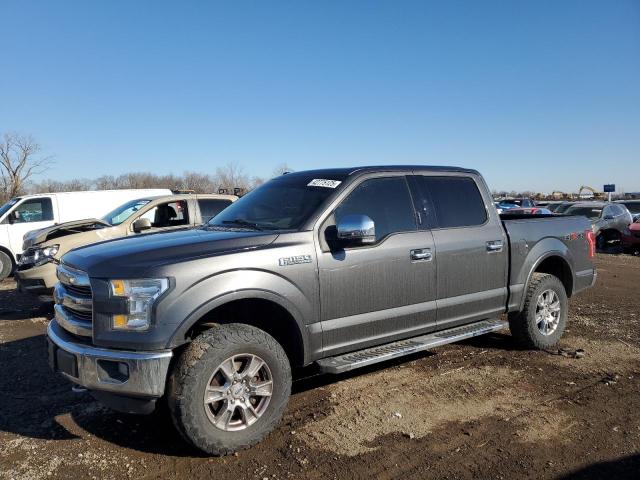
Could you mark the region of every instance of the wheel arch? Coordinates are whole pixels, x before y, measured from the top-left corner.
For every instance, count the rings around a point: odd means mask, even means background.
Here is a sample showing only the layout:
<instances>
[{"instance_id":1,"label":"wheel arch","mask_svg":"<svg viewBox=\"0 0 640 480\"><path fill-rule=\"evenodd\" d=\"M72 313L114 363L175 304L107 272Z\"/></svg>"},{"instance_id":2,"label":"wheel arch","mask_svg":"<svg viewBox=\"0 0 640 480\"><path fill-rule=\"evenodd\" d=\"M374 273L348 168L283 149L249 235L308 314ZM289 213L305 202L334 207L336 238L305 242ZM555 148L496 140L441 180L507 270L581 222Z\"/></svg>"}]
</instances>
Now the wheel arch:
<instances>
[{"instance_id":1,"label":"wheel arch","mask_svg":"<svg viewBox=\"0 0 640 480\"><path fill-rule=\"evenodd\" d=\"M258 290L246 290L232 292L213 299L201 306L188 317L179 327L170 340L169 349L186 343L203 331L217 324L236 323L241 323L253 326L261 329L273 336L282 346L290 360L292 367L302 366L308 363L309 347L308 333L301 314L287 299L270 291Z\"/></svg>"},{"instance_id":2,"label":"wheel arch","mask_svg":"<svg viewBox=\"0 0 640 480\"><path fill-rule=\"evenodd\" d=\"M614 228L603 228L597 232L597 236L601 234L604 236L605 240L614 240L619 239L622 235L622 233L618 230Z\"/></svg>"},{"instance_id":3,"label":"wheel arch","mask_svg":"<svg viewBox=\"0 0 640 480\"><path fill-rule=\"evenodd\" d=\"M535 273L546 273L556 276L562 283L566 291L567 297L571 297L574 284L574 277L573 270L569 262L562 253L558 251L549 252L545 255L540 257L533 265L528 274L525 284L525 293L527 290ZM524 307L525 295L523 295L520 306L520 311Z\"/></svg>"},{"instance_id":4,"label":"wheel arch","mask_svg":"<svg viewBox=\"0 0 640 480\"><path fill-rule=\"evenodd\" d=\"M0 252L7 254L12 263L12 268L10 273L14 271L17 266L17 260L13 253L7 248L2 245L0 245Z\"/></svg>"}]
</instances>

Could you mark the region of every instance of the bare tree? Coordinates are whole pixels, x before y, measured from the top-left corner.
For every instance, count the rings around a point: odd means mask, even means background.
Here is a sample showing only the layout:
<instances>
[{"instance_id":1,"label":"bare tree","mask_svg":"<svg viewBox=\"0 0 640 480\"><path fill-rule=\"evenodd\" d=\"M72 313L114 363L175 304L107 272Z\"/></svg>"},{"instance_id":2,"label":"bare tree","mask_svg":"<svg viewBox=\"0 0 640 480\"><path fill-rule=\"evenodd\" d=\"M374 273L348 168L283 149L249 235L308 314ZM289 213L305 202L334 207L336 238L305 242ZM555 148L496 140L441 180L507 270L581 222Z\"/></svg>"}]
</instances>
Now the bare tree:
<instances>
[{"instance_id":1,"label":"bare tree","mask_svg":"<svg viewBox=\"0 0 640 480\"><path fill-rule=\"evenodd\" d=\"M58 181L50 179L43 180L42 182L32 184L29 190L34 192L41 193L64 192L75 191L92 190L94 182L88 179L84 179L73 179L65 181Z\"/></svg>"},{"instance_id":2,"label":"bare tree","mask_svg":"<svg viewBox=\"0 0 640 480\"><path fill-rule=\"evenodd\" d=\"M119 188L116 178L110 175L104 175L97 178L94 182L95 188L98 190L106 190L115 189Z\"/></svg>"},{"instance_id":3,"label":"bare tree","mask_svg":"<svg viewBox=\"0 0 640 480\"><path fill-rule=\"evenodd\" d=\"M0 144L0 178L2 191L0 193L5 199L13 197L22 192L25 187L26 182L34 175L42 173L52 164L52 158L41 156L41 146L29 135L22 135L15 133L5 133Z\"/></svg>"},{"instance_id":4,"label":"bare tree","mask_svg":"<svg viewBox=\"0 0 640 480\"><path fill-rule=\"evenodd\" d=\"M183 189L188 190L192 190L196 193L213 193L217 191L217 186L210 175L188 171L183 174L181 184Z\"/></svg>"},{"instance_id":5,"label":"bare tree","mask_svg":"<svg viewBox=\"0 0 640 480\"><path fill-rule=\"evenodd\" d=\"M217 168L214 179L214 183L218 185L218 188L222 188L226 189L230 192L233 192L234 188L240 188L246 190L250 189L251 181L248 175L245 173L243 167L236 163L227 163L226 165Z\"/></svg>"},{"instance_id":6,"label":"bare tree","mask_svg":"<svg viewBox=\"0 0 640 480\"><path fill-rule=\"evenodd\" d=\"M286 173L290 173L294 171L293 167L292 169L286 162L284 163L279 164L274 168L273 173L273 177L276 177L282 175Z\"/></svg>"}]
</instances>

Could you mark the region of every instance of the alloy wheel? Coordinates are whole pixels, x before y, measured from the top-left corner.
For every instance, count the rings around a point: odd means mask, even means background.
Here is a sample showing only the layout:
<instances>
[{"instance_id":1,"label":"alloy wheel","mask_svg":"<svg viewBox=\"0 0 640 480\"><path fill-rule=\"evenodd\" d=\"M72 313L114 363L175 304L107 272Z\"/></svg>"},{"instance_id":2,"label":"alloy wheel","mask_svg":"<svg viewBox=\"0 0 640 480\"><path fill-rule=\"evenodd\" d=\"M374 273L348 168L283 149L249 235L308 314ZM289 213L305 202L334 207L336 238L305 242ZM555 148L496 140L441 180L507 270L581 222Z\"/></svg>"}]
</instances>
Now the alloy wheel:
<instances>
[{"instance_id":1,"label":"alloy wheel","mask_svg":"<svg viewBox=\"0 0 640 480\"><path fill-rule=\"evenodd\" d=\"M559 297L554 290L548 289L539 295L537 300L535 318L538 330L544 335L550 335L554 333L558 327L561 315L561 306Z\"/></svg>"},{"instance_id":2,"label":"alloy wheel","mask_svg":"<svg viewBox=\"0 0 640 480\"><path fill-rule=\"evenodd\" d=\"M265 413L273 393L273 380L271 372L266 362L258 356L253 354L239 354L228 358L218 366L207 383L204 395L204 406L208 418L215 427L225 431L235 431L242 430L253 424Z\"/></svg>"}]
</instances>

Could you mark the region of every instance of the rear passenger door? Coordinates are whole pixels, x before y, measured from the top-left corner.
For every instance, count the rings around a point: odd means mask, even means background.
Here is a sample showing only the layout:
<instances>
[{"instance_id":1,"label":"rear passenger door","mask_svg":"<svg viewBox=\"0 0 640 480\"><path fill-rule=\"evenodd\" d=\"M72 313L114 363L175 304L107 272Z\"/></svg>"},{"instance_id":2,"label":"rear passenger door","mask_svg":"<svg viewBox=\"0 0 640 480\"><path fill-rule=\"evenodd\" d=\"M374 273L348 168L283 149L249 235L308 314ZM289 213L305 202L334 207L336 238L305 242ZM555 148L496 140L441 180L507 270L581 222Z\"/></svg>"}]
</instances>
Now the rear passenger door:
<instances>
[{"instance_id":1,"label":"rear passenger door","mask_svg":"<svg viewBox=\"0 0 640 480\"><path fill-rule=\"evenodd\" d=\"M319 230L319 235L325 236L340 218L347 215L366 215L375 222L376 243L365 245L321 248L318 255L323 346L325 355L332 355L423 333L435 329L436 262L432 255L434 248L431 232L417 230L415 213L405 175L396 175L365 179L348 192Z\"/></svg>"},{"instance_id":2,"label":"rear passenger door","mask_svg":"<svg viewBox=\"0 0 640 480\"><path fill-rule=\"evenodd\" d=\"M429 219L433 224L432 230L438 262L437 283L437 329L448 328L486 318L493 318L504 312L507 296L507 276L508 268L507 239L495 208L486 208L492 204L481 178L470 174L444 174L438 175L416 175L413 179L421 203L418 207L420 217Z\"/></svg>"}]
</instances>

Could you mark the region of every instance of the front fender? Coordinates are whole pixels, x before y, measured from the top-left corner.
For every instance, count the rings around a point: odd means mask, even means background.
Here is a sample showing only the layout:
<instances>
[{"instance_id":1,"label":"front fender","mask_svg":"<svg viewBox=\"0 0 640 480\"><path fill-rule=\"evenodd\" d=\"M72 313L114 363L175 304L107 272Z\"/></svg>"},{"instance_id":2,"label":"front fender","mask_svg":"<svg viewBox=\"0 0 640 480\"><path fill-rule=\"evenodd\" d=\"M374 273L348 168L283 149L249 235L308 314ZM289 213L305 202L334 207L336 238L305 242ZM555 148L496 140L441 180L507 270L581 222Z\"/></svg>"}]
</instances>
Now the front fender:
<instances>
[{"instance_id":1,"label":"front fender","mask_svg":"<svg viewBox=\"0 0 640 480\"><path fill-rule=\"evenodd\" d=\"M201 280L179 293L172 302L164 307L159 317L169 319L183 319L178 325L167 347L172 348L185 343L188 332L199 319L216 308L229 302L244 299L261 299L270 301L282 307L294 318L303 342L305 360L309 351L313 350L306 325L313 322L314 310L312 302L291 280L268 271L257 269L242 269L217 273ZM260 312L255 312L258 317Z\"/></svg>"}]
</instances>

